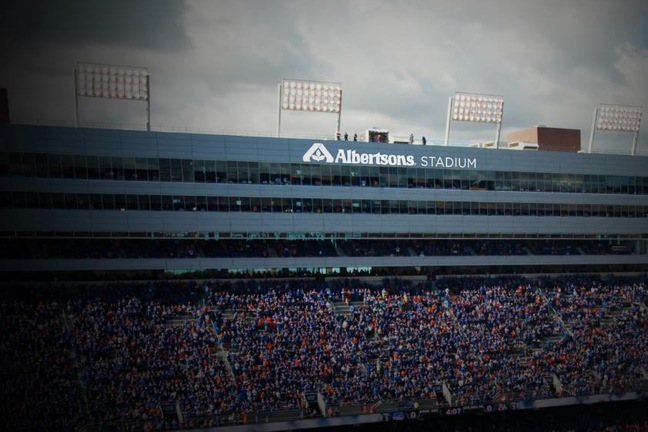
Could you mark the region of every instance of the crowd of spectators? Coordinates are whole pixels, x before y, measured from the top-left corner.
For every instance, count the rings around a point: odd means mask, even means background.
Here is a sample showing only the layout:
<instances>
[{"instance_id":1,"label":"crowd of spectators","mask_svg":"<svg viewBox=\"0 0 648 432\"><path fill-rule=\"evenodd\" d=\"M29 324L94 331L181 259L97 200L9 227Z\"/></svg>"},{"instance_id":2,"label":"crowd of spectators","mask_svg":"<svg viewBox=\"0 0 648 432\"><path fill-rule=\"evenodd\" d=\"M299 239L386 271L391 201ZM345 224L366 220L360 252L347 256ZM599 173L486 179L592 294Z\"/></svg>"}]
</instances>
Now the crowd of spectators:
<instances>
[{"instance_id":1,"label":"crowd of spectators","mask_svg":"<svg viewBox=\"0 0 648 432\"><path fill-rule=\"evenodd\" d=\"M648 338L642 336L648 329L648 321L646 317L646 284L602 283L596 280L572 281L556 281L547 294L551 307L559 313L566 331L571 336L560 341L559 349L560 354L570 360L556 359L556 372L570 394L586 394L619 391L627 388L644 378L648 348Z\"/></svg>"},{"instance_id":2,"label":"crowd of spectators","mask_svg":"<svg viewBox=\"0 0 648 432\"><path fill-rule=\"evenodd\" d=\"M165 239L126 239L52 238L48 239L3 239L0 258L43 259L80 259L89 258L102 259L125 258L131 259L140 258L198 258L297 257L373 256L472 256L555 255L598 255L631 254L634 248L627 242L609 242L597 240L535 240L521 239L517 240L459 239L306 239L294 240L282 238L246 239L205 239L187 238Z\"/></svg>"},{"instance_id":3,"label":"crowd of spectators","mask_svg":"<svg viewBox=\"0 0 648 432\"><path fill-rule=\"evenodd\" d=\"M402 404L412 401L442 406L640 390L648 365L648 319L646 277L622 278L588 276L530 279L512 276L416 282L393 278L373 285L359 279L321 280L277 280L206 283L170 282L59 287L58 291L38 288L12 297L10 288L0 295L3 352L8 352L3 403L12 409L14 429L64 426L82 423L108 425L119 430L154 430L214 426L228 422L253 422L283 410L297 410L301 417L318 414L305 402L305 393L319 393L330 408L358 407L359 412L368 412L385 401Z\"/></svg>"},{"instance_id":4,"label":"crowd of spectators","mask_svg":"<svg viewBox=\"0 0 648 432\"><path fill-rule=\"evenodd\" d=\"M85 424L89 419L84 408L84 396L76 375L78 371L73 354L70 337L65 321L61 319L61 305L57 301L28 303L14 299L4 299L0 304L0 349L1 357L0 378L2 382L2 392L0 390L1 422L5 430L66 430L70 424Z\"/></svg>"}]
</instances>

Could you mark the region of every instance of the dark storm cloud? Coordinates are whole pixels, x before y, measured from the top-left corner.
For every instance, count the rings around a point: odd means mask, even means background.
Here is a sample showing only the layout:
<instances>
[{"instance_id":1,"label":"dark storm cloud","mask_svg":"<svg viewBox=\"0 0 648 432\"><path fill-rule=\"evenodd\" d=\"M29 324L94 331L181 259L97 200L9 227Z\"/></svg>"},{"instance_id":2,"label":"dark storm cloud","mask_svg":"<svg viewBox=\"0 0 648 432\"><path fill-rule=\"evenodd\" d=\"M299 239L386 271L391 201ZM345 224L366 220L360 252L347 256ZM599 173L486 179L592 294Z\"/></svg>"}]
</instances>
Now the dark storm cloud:
<instances>
[{"instance_id":1,"label":"dark storm cloud","mask_svg":"<svg viewBox=\"0 0 648 432\"><path fill-rule=\"evenodd\" d=\"M184 0L109 0L105 1L87 0L69 0L59 1L37 0L8 0L3 8L0 20L0 40L5 51L10 52L19 49L28 49L45 43L61 46L82 46L88 44L110 45L126 47L135 47L156 51L174 52L186 48L190 43L183 26L183 17L185 10Z\"/></svg>"},{"instance_id":2,"label":"dark storm cloud","mask_svg":"<svg viewBox=\"0 0 648 432\"><path fill-rule=\"evenodd\" d=\"M208 82L209 88L217 95L237 90L230 85L233 80L240 86L273 84L282 78L318 77L325 79L325 74L330 73L314 56L312 52L313 48L296 24L299 19L296 9L284 7L279 2L265 1L239 1L224 0L205 4L200 17L195 17L194 24L203 29L191 35L196 50L207 55L202 59L197 59L196 66L204 70L213 71L215 79Z\"/></svg>"},{"instance_id":3,"label":"dark storm cloud","mask_svg":"<svg viewBox=\"0 0 648 432\"><path fill-rule=\"evenodd\" d=\"M69 121L74 118L73 68L76 62L145 66L151 72L153 126L269 133L277 124L277 84L284 78L341 82L344 90L342 128L360 132L371 126L385 127L397 133L425 134L429 140L444 138L449 96L456 91L504 95L506 101L502 133L539 124L580 129L585 137L590 129L593 109L600 102L648 106L648 3L644 0L455 0L451 2L439 0L202 0L82 1L46 2L12 0L0 13L0 86L9 89L12 118ZM331 129L328 116L286 112L284 132L297 134ZM82 120L101 122L119 117L119 123L140 123L139 111L127 114L120 109L88 115L90 101L82 100ZM454 139L469 141L491 139L491 127L458 122L452 125ZM638 147L647 152L644 121Z\"/></svg>"}]
</instances>

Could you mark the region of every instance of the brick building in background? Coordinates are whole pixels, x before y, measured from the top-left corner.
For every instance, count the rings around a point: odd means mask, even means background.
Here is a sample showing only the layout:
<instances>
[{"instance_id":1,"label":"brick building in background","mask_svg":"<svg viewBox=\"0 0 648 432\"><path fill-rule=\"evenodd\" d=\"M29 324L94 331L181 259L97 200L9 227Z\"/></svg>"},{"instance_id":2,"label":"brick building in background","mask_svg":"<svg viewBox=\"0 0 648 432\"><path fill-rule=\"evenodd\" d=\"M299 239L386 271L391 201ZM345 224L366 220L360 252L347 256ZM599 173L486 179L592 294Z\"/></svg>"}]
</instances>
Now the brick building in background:
<instances>
[{"instance_id":1,"label":"brick building in background","mask_svg":"<svg viewBox=\"0 0 648 432\"><path fill-rule=\"evenodd\" d=\"M543 151L547 150L552 151L571 152L575 153L581 150L581 131L577 129L568 129L547 127L541 125L510 133L507 137L508 143L517 142L528 142L538 144L538 150Z\"/></svg>"}]
</instances>

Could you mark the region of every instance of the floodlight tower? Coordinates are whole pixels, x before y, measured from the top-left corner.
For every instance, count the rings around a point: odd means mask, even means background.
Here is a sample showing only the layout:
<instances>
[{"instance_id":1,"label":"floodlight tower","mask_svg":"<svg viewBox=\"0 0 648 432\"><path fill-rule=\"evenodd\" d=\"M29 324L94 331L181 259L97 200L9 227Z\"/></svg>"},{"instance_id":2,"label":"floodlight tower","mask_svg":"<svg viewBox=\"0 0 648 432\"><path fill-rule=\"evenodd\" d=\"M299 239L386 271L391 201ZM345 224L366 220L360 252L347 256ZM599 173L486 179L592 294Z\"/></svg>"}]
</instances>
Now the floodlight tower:
<instances>
[{"instance_id":1,"label":"floodlight tower","mask_svg":"<svg viewBox=\"0 0 648 432\"><path fill-rule=\"evenodd\" d=\"M451 121L465 121L470 122L493 123L497 124L497 129L495 141L496 148L499 148L499 141L503 114L504 100L503 96L493 95L455 92L449 99L445 138L444 145L447 146L449 141Z\"/></svg>"},{"instance_id":2,"label":"floodlight tower","mask_svg":"<svg viewBox=\"0 0 648 432\"><path fill-rule=\"evenodd\" d=\"M75 89L75 128L78 124L79 110L78 97L90 97L142 101L147 102L147 118L146 129L150 132L150 78L147 68L139 67L110 65L81 63L77 63L74 73Z\"/></svg>"},{"instance_id":3,"label":"floodlight tower","mask_svg":"<svg viewBox=\"0 0 648 432\"><path fill-rule=\"evenodd\" d=\"M616 132L633 132L634 136L631 151L631 155L635 156L642 115L642 107L636 106L626 106L607 104L601 104L594 110L593 121L588 149L588 153L591 153L595 134L595 130L611 131Z\"/></svg>"},{"instance_id":4,"label":"floodlight tower","mask_svg":"<svg viewBox=\"0 0 648 432\"><path fill-rule=\"evenodd\" d=\"M341 83L335 82L309 81L305 80L283 79L278 88L278 114L277 137L280 137L281 131L281 110L291 110L315 112L328 113L337 113L336 135L339 136L341 120L342 94L342 90Z\"/></svg>"}]
</instances>

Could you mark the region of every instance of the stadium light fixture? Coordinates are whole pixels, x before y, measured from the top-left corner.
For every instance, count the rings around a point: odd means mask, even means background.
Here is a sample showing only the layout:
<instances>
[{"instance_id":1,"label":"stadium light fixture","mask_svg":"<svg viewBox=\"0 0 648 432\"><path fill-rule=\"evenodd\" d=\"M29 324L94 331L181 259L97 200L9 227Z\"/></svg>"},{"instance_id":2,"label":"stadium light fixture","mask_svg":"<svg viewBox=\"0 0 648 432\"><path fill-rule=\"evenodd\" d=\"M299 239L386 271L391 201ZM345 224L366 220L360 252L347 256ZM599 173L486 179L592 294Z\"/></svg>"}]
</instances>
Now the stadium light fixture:
<instances>
[{"instance_id":1,"label":"stadium light fixture","mask_svg":"<svg viewBox=\"0 0 648 432\"><path fill-rule=\"evenodd\" d=\"M336 136L339 135L340 129L342 105L342 90L341 83L335 82L311 81L305 80L283 79L279 86L278 92L279 94L277 137L280 137L281 131L281 110L290 110L329 113L337 113L338 115L336 130Z\"/></svg>"},{"instance_id":2,"label":"stadium light fixture","mask_svg":"<svg viewBox=\"0 0 648 432\"><path fill-rule=\"evenodd\" d=\"M82 63L77 63L74 73L75 87L75 127L78 122L78 97L90 97L142 101L147 102L147 131L150 131L150 78L147 68L140 67Z\"/></svg>"},{"instance_id":3,"label":"stadium light fixture","mask_svg":"<svg viewBox=\"0 0 648 432\"><path fill-rule=\"evenodd\" d=\"M504 100L503 96L494 95L456 92L449 100L448 111L446 126L446 131L444 145L447 146L449 141L451 121L459 121L489 123L497 124L497 131L495 141L496 146L498 149L503 114Z\"/></svg>"},{"instance_id":4,"label":"stadium light fixture","mask_svg":"<svg viewBox=\"0 0 648 432\"><path fill-rule=\"evenodd\" d=\"M616 132L632 132L634 135L631 153L634 157L636 150L642 115L642 107L638 106L627 106L608 104L601 104L594 110L593 120L588 149L588 153L591 153L592 149L595 132L597 130Z\"/></svg>"}]
</instances>

